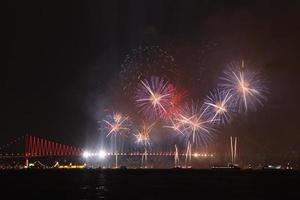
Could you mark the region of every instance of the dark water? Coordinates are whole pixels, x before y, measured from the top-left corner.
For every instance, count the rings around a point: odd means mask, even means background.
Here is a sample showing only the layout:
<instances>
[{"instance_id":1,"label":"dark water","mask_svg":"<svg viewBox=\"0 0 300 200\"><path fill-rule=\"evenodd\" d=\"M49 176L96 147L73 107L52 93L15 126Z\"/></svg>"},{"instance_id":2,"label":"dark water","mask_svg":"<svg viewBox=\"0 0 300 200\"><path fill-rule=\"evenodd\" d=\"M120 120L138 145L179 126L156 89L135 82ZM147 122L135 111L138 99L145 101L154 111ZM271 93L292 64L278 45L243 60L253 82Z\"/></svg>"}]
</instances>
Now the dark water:
<instances>
[{"instance_id":1,"label":"dark water","mask_svg":"<svg viewBox=\"0 0 300 200\"><path fill-rule=\"evenodd\" d=\"M300 199L300 172L292 171L223 171L201 170L96 170L29 170L27 171L0 171L0 199L150 199L203 199L205 198L214 199Z\"/></svg>"}]
</instances>

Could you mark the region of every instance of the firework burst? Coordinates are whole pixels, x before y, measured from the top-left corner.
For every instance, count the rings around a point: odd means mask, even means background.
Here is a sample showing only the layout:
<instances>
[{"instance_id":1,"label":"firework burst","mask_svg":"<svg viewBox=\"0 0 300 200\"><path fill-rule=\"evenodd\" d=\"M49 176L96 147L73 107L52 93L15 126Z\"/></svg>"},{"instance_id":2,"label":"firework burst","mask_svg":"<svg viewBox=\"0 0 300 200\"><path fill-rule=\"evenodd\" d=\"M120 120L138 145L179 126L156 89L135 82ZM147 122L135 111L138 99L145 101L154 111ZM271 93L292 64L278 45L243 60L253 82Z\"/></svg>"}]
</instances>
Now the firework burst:
<instances>
[{"instance_id":1,"label":"firework burst","mask_svg":"<svg viewBox=\"0 0 300 200\"><path fill-rule=\"evenodd\" d=\"M173 82L178 79L179 75L174 58L165 51L158 46L140 46L139 48L133 49L131 53L127 55L121 67L121 71L119 74L120 81L123 89L126 95L130 96L134 95L132 94L133 88L136 88L140 81L154 75L157 76L164 76L164 78L169 77L167 78L173 81Z\"/></svg>"},{"instance_id":2,"label":"firework burst","mask_svg":"<svg viewBox=\"0 0 300 200\"><path fill-rule=\"evenodd\" d=\"M172 120L173 116L181 112L182 107L182 103L186 96L187 96L187 92L182 90L183 91L178 91L174 86L173 98L171 99L169 109L168 108L167 113L162 113L161 118L165 119L166 120Z\"/></svg>"},{"instance_id":3,"label":"firework burst","mask_svg":"<svg viewBox=\"0 0 300 200\"><path fill-rule=\"evenodd\" d=\"M136 143L141 144L144 146L149 146L150 144L150 134L154 125L156 124L154 123L150 124L152 125L147 125L144 121L143 124L139 130L138 130L137 134L134 135L136 139Z\"/></svg>"},{"instance_id":4,"label":"firework burst","mask_svg":"<svg viewBox=\"0 0 300 200\"><path fill-rule=\"evenodd\" d=\"M234 101L240 111L244 110L246 111L250 108L254 110L256 109L256 104L258 103L262 106L265 99L265 94L267 90L264 84L259 73L251 71L249 71L244 61L240 62L234 62L229 65L227 70L225 70L223 76L220 78L223 83L219 84L222 89L229 91L233 94Z\"/></svg>"},{"instance_id":5,"label":"firework burst","mask_svg":"<svg viewBox=\"0 0 300 200\"><path fill-rule=\"evenodd\" d=\"M176 121L175 121L176 119L177 118L173 118L175 119L174 121L172 118L168 121L170 121L169 123L171 124L167 125L166 125L163 127L171 129L177 133L179 133L183 135L184 135L184 124L180 122Z\"/></svg>"},{"instance_id":6,"label":"firework burst","mask_svg":"<svg viewBox=\"0 0 300 200\"><path fill-rule=\"evenodd\" d=\"M144 80L140 82L137 89L134 97L136 104L140 111L141 112L142 112L146 115L153 117L162 117L168 113L168 111L172 106L172 102L174 97L175 89L172 84L170 84L162 78L158 77L151 77L150 81Z\"/></svg>"},{"instance_id":7,"label":"firework burst","mask_svg":"<svg viewBox=\"0 0 300 200\"><path fill-rule=\"evenodd\" d=\"M206 109L203 109L203 105L201 108L197 103L192 102L191 104L186 104L182 110L182 112L175 115L173 119L173 123L167 128L171 128L174 130L183 134L187 140L189 142L193 143L197 145L207 145L208 143L212 138L212 126L211 128L212 122L210 118L208 117Z\"/></svg>"},{"instance_id":8,"label":"firework burst","mask_svg":"<svg viewBox=\"0 0 300 200\"><path fill-rule=\"evenodd\" d=\"M205 109L210 117L209 117L211 122L221 123L224 124L230 121L232 112L233 112L234 106L232 100L232 94L228 91L221 91L217 89L210 93L207 97L204 103L206 107Z\"/></svg>"},{"instance_id":9,"label":"firework burst","mask_svg":"<svg viewBox=\"0 0 300 200\"><path fill-rule=\"evenodd\" d=\"M131 121L129 117L117 112L117 113L110 114L106 116L107 117L103 120L104 126L104 128L106 131L107 132L106 137L121 135L122 135L129 132L131 124Z\"/></svg>"}]
</instances>

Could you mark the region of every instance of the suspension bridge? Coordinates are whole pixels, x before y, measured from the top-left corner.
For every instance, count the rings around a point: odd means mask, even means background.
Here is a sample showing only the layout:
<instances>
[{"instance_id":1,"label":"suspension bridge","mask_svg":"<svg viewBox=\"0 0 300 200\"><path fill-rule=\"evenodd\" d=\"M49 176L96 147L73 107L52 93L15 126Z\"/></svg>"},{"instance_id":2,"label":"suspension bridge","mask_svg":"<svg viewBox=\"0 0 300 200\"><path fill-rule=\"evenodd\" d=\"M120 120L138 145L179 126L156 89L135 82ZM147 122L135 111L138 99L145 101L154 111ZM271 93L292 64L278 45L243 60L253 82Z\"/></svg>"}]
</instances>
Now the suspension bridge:
<instances>
[{"instance_id":1,"label":"suspension bridge","mask_svg":"<svg viewBox=\"0 0 300 200\"><path fill-rule=\"evenodd\" d=\"M0 159L13 159L15 158L24 159L25 166L28 166L30 159L49 158L53 158L64 157L64 158L71 157L88 157L99 156L99 152L97 153L91 153L84 150L83 148L75 147L71 145L64 144L39 137L27 134L11 141L1 146L0 147ZM191 149L187 149L187 151L182 153L178 152L177 148L173 153L172 151L166 152L152 152L146 151L138 152L140 151L132 152L104 152L105 156L115 156L116 158L120 156L141 156L142 160L150 156L160 156L174 157L176 161L181 156L190 158L191 156L196 157L213 157L213 154L203 153L196 153L192 154Z\"/></svg>"},{"instance_id":2,"label":"suspension bridge","mask_svg":"<svg viewBox=\"0 0 300 200\"><path fill-rule=\"evenodd\" d=\"M30 158L53 157L60 157L77 156L81 156L83 152L83 149L69 145L63 144L27 134L27 135L19 137L16 139L4 145L0 146L0 159L17 158L24 158L25 162L25 165L27 165Z\"/></svg>"}]
</instances>

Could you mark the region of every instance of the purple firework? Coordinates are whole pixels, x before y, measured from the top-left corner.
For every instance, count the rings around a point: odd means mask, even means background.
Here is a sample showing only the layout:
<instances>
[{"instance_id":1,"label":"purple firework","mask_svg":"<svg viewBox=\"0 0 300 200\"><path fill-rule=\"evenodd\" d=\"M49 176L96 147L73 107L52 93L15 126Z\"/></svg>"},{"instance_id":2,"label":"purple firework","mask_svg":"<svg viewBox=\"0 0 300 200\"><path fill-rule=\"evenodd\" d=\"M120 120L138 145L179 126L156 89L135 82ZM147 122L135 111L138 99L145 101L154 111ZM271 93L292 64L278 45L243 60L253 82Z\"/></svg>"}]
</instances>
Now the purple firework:
<instances>
[{"instance_id":1,"label":"purple firework","mask_svg":"<svg viewBox=\"0 0 300 200\"><path fill-rule=\"evenodd\" d=\"M224 124L230 121L233 110L234 112L233 95L228 91L227 91L216 89L208 95L204 103L206 107L205 109L209 115L210 120L211 122L215 122L220 124Z\"/></svg>"},{"instance_id":2,"label":"purple firework","mask_svg":"<svg viewBox=\"0 0 300 200\"><path fill-rule=\"evenodd\" d=\"M143 80L139 83L136 91L134 97L135 102L140 112L143 112L146 116L155 117L161 117L165 115L168 111L172 105L172 101L174 97L175 89L172 84L170 84L162 78L154 76L152 77L151 77L149 81L147 80Z\"/></svg>"},{"instance_id":3,"label":"purple firework","mask_svg":"<svg viewBox=\"0 0 300 200\"><path fill-rule=\"evenodd\" d=\"M222 89L231 92L233 96L233 100L237 107L239 111L246 111L250 109L255 110L257 103L263 106L263 101L266 100L265 93L266 95L267 89L264 83L265 83L261 78L260 74L258 72L250 71L246 65L247 64L243 61L239 62L232 62L224 72L223 76L220 78L222 82L219 85Z\"/></svg>"}]
</instances>

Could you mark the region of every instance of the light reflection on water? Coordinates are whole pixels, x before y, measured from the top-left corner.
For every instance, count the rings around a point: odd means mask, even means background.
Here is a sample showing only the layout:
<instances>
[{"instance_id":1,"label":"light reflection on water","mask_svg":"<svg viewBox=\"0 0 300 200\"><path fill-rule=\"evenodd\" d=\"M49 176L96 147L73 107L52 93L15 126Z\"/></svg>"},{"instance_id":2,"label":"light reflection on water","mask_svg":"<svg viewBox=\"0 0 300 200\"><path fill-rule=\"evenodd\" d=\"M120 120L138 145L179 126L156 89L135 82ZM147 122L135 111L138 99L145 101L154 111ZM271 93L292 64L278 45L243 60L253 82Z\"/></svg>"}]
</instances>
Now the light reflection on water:
<instances>
[{"instance_id":1,"label":"light reflection on water","mask_svg":"<svg viewBox=\"0 0 300 200\"><path fill-rule=\"evenodd\" d=\"M87 185L80 187L80 189L82 192L82 196L81 200L99 199L106 199L105 193L107 192L107 189L105 185L105 175L103 173L93 174L98 176L97 177L95 180L95 182L92 182Z\"/></svg>"},{"instance_id":2,"label":"light reflection on water","mask_svg":"<svg viewBox=\"0 0 300 200\"><path fill-rule=\"evenodd\" d=\"M272 199L269 197L274 197L274 199L300 199L299 187L300 181L300 175L299 171L275 170L277 171L255 170L226 171L204 170L182 169L157 170L151 169L121 170L46 170L0 171L0 199L24 199L24 194L26 199L37 199L41 200L48 199L54 200L64 199L81 200L104 199L132 199L145 200L170 199L174 200L179 199L194 199L195 194L200 195L202 199L230 199L234 196L238 199Z\"/></svg>"}]
</instances>

